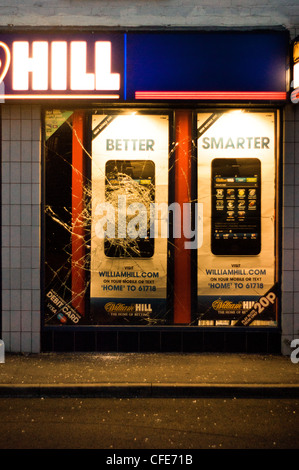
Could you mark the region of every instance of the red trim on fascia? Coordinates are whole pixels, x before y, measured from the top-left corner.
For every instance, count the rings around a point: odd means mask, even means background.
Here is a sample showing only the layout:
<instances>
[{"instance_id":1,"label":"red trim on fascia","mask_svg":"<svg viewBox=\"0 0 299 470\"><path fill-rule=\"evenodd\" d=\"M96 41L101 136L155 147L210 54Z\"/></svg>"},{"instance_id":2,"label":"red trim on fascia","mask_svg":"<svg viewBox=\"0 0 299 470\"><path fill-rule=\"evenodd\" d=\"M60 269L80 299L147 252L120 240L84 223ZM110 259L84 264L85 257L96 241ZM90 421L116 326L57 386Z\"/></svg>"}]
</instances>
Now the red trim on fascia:
<instances>
[{"instance_id":1,"label":"red trim on fascia","mask_svg":"<svg viewBox=\"0 0 299 470\"><path fill-rule=\"evenodd\" d=\"M135 99L167 99L202 100L271 100L287 100L287 92L222 92L218 91L212 92L192 92L170 91L161 92L157 91L135 91Z\"/></svg>"}]
</instances>

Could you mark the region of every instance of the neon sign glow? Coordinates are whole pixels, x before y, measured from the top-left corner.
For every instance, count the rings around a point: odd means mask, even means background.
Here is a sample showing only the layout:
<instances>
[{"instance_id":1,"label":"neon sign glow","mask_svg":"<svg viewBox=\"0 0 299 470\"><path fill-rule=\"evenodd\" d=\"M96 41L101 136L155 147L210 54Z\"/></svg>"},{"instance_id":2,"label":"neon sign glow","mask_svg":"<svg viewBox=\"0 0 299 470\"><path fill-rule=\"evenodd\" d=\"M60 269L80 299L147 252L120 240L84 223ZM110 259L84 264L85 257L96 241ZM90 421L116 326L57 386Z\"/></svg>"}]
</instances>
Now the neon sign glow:
<instances>
[{"instance_id":1,"label":"neon sign glow","mask_svg":"<svg viewBox=\"0 0 299 470\"><path fill-rule=\"evenodd\" d=\"M88 57L87 41L55 41L51 42L45 41L33 41L30 45L29 41L13 41L10 49L5 42L0 42L0 49L2 60L0 58L0 84L7 86L6 82L10 79L8 86L12 92L0 96L6 99L14 99L31 98L35 99L46 98L83 98L120 99L119 91L121 87L121 77L119 73L112 72L112 45L110 41L94 41L94 58ZM89 72L90 66L93 61L93 70Z\"/></svg>"}]
</instances>

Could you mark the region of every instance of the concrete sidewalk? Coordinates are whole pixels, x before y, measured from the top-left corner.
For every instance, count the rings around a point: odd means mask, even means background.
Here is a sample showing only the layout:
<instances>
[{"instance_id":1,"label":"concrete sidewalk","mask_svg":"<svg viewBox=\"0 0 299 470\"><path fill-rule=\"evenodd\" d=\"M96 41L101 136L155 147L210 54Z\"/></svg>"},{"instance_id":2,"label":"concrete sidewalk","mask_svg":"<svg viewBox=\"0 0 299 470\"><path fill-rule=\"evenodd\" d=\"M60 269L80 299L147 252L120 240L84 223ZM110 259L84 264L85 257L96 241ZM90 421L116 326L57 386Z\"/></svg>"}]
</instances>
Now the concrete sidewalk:
<instances>
[{"instance_id":1,"label":"concrete sidewalk","mask_svg":"<svg viewBox=\"0 0 299 470\"><path fill-rule=\"evenodd\" d=\"M46 353L25 355L6 353L5 362L0 364L0 397L40 397L44 396L61 397L169 397L279 397L299 398L299 364L293 364L289 357L276 355L222 354L137 353Z\"/></svg>"}]
</instances>

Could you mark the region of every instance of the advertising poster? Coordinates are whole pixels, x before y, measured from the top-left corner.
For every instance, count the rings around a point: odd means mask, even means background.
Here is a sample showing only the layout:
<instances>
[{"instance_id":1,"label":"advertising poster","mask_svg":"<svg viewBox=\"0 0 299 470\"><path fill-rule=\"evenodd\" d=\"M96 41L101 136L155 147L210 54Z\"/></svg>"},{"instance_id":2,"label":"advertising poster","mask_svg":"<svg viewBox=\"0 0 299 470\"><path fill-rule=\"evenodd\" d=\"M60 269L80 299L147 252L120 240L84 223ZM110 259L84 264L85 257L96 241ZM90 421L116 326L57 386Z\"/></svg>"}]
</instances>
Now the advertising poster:
<instances>
[{"instance_id":1,"label":"advertising poster","mask_svg":"<svg viewBox=\"0 0 299 470\"><path fill-rule=\"evenodd\" d=\"M131 114L92 115L92 157L91 180L92 202L91 215L90 282L90 309L94 324L162 324L166 323L167 303L167 234L163 236L161 219L163 212L154 210L159 205L168 206L168 168L169 124L167 115L145 115L130 113Z\"/></svg>"},{"instance_id":2,"label":"advertising poster","mask_svg":"<svg viewBox=\"0 0 299 470\"><path fill-rule=\"evenodd\" d=\"M198 148L198 202L203 204L203 244L198 250L197 295L197 318L199 326L276 326L277 286L275 276L275 212L276 128L274 112L255 112L244 110L198 113L197 124Z\"/></svg>"}]
</instances>

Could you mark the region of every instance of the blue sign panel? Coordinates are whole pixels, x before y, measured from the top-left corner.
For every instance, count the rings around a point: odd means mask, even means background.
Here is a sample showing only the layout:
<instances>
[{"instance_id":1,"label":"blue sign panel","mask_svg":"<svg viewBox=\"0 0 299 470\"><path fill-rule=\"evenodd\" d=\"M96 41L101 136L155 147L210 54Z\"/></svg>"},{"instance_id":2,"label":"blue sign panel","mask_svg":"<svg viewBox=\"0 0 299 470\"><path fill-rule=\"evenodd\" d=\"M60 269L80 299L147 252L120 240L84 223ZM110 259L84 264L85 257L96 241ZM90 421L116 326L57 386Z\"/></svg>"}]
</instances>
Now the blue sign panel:
<instances>
[{"instance_id":1,"label":"blue sign panel","mask_svg":"<svg viewBox=\"0 0 299 470\"><path fill-rule=\"evenodd\" d=\"M286 72L289 40L286 31L258 32L166 32L150 33L128 33L127 42L127 86L126 95L128 100L143 99L216 99L227 98L236 99L240 98L251 99L285 99L286 85Z\"/></svg>"}]
</instances>

